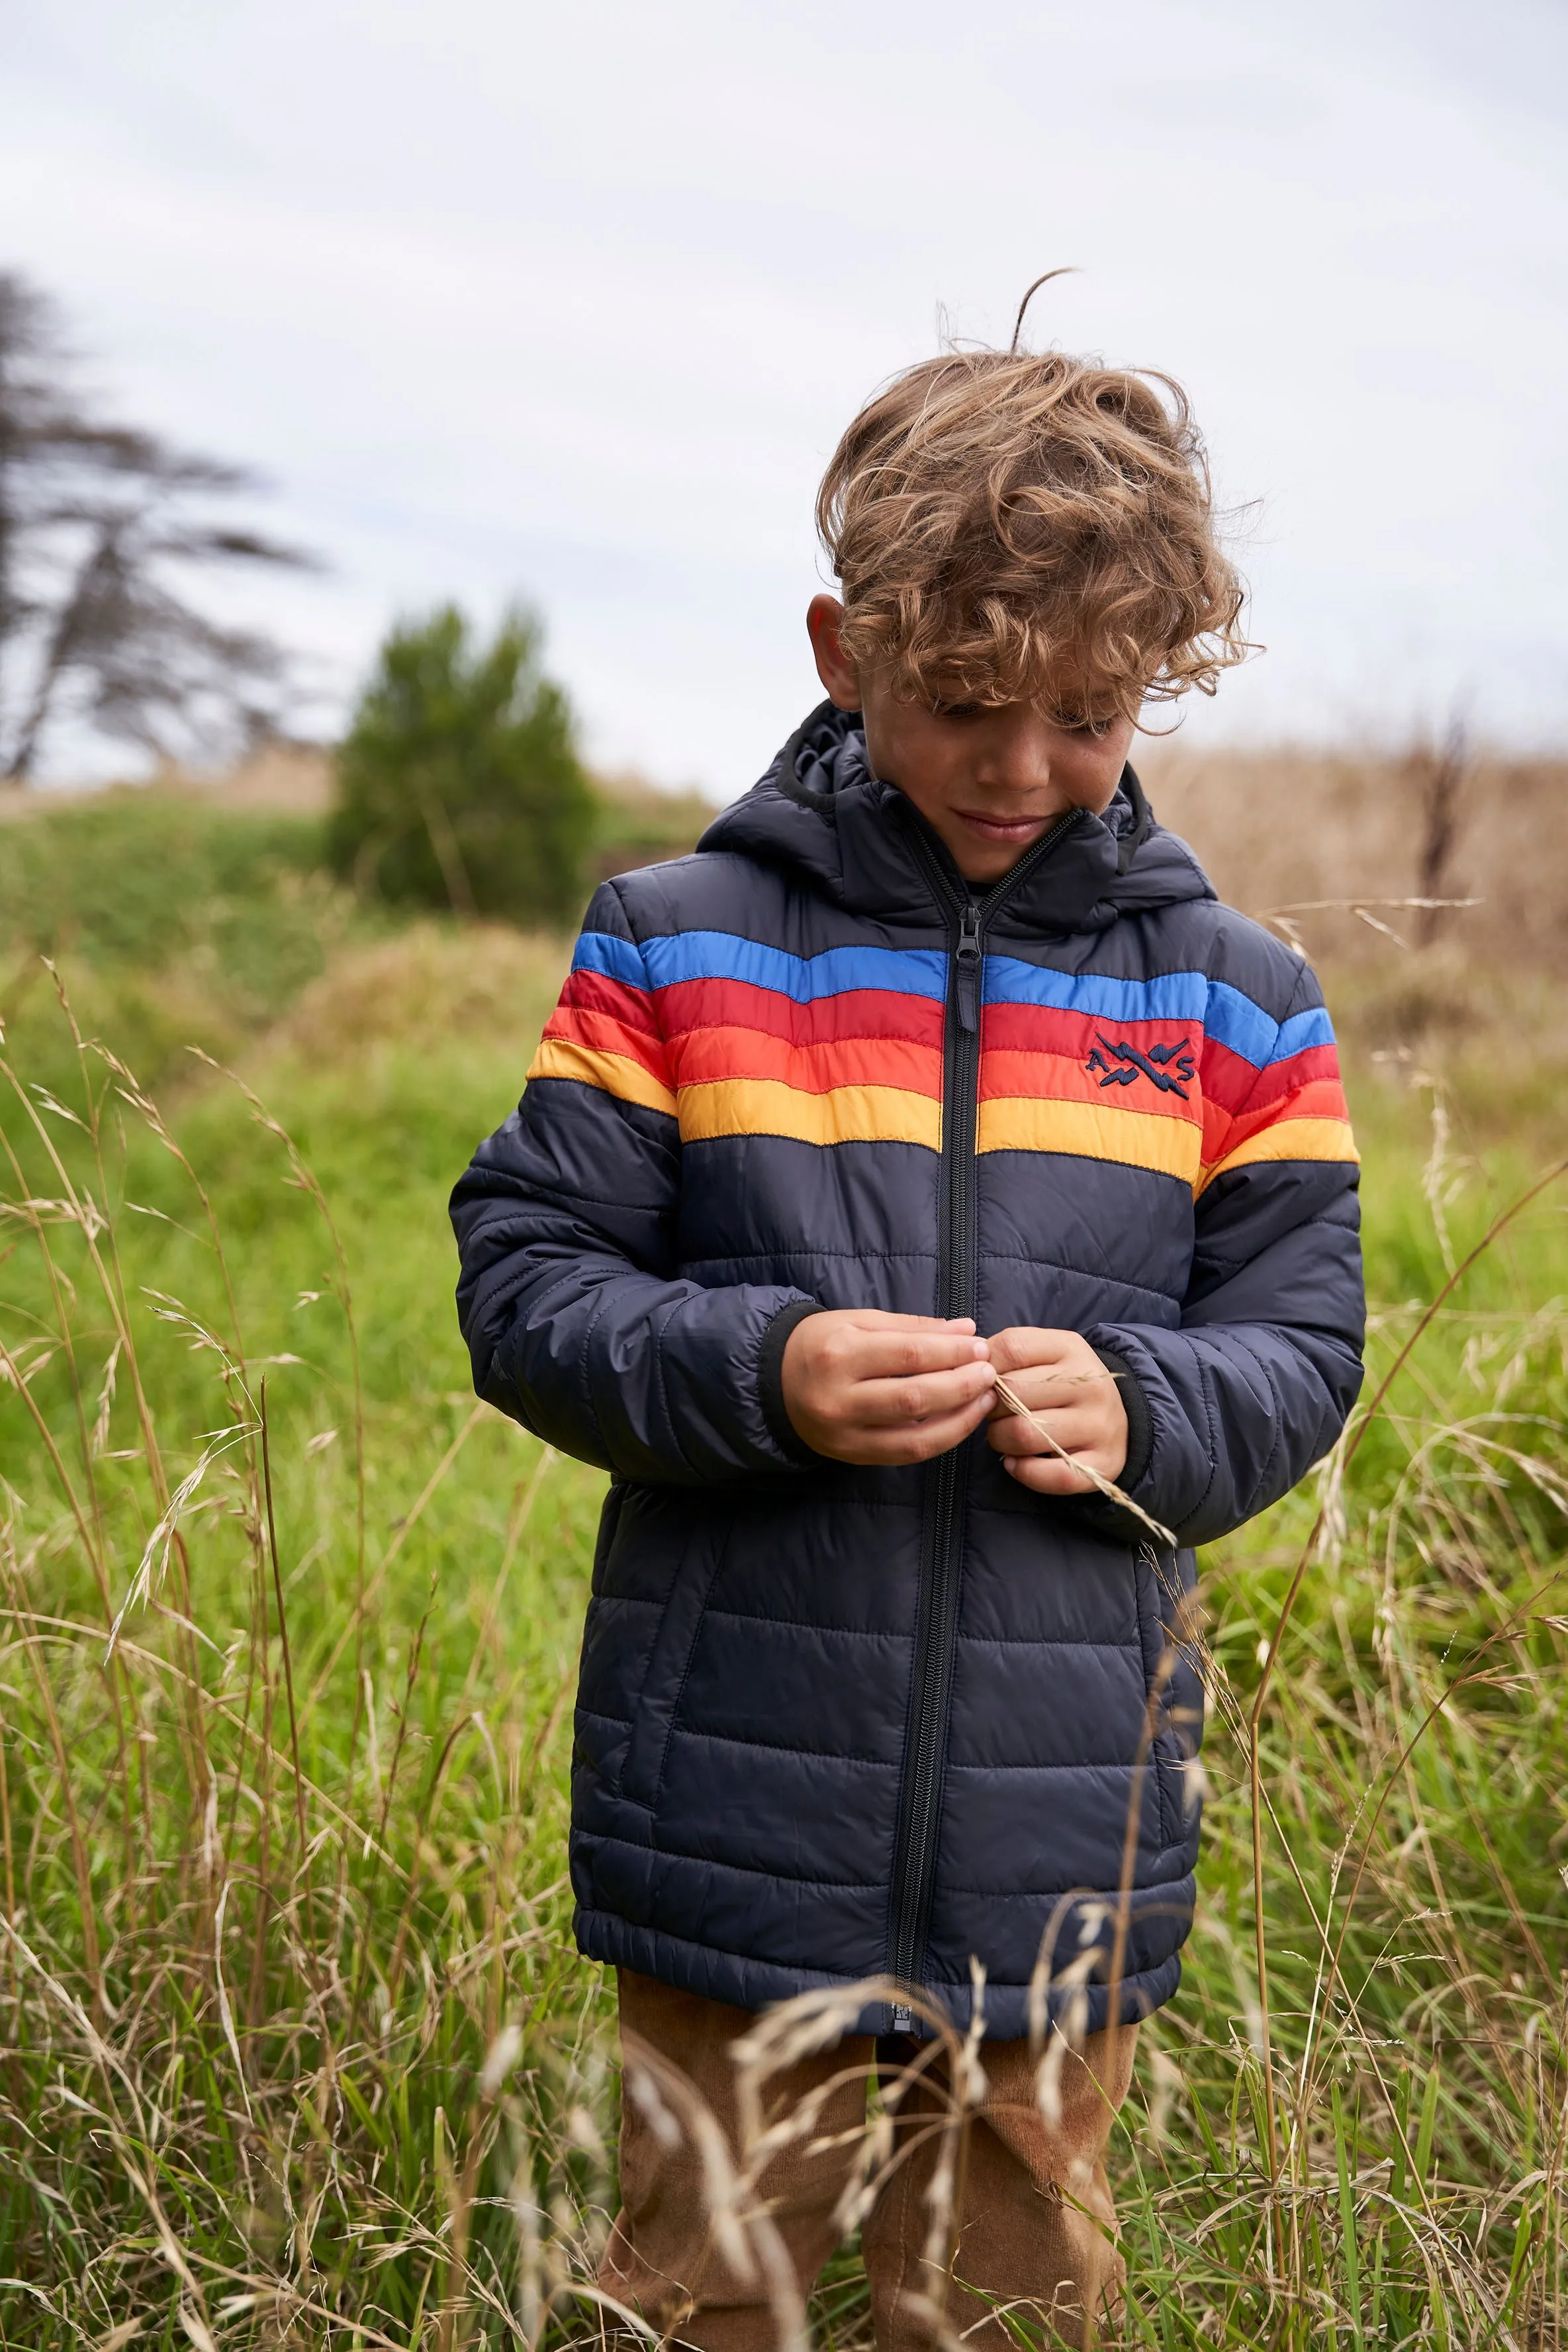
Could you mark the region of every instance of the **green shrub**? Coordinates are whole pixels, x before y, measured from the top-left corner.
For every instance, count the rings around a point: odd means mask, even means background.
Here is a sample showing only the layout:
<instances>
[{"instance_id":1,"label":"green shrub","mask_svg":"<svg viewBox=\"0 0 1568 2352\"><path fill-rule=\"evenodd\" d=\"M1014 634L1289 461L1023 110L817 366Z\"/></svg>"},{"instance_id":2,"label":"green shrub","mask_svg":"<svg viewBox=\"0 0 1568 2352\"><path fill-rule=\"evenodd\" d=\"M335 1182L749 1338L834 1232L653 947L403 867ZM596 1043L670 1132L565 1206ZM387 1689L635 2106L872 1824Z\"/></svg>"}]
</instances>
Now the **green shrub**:
<instances>
[{"instance_id":1,"label":"green shrub","mask_svg":"<svg viewBox=\"0 0 1568 2352\"><path fill-rule=\"evenodd\" d=\"M338 873L389 901L507 918L519 923L566 922L580 911L595 818L591 787L575 752L571 715L565 694L538 668L538 625L520 611L509 614L488 646L477 644L464 614L449 604L424 620L400 625L388 635L338 761L339 801L329 832L329 856Z\"/></svg>"}]
</instances>

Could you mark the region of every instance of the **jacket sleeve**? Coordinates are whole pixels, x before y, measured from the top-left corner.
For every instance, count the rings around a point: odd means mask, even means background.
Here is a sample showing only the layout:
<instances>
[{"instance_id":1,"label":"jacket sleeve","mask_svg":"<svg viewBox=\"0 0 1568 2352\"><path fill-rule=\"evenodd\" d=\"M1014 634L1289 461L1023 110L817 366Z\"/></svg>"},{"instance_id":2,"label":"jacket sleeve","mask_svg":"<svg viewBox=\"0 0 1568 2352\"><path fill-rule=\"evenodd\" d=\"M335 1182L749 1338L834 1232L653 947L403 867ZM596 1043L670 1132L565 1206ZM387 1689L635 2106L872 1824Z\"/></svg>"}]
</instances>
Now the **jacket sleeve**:
<instances>
[{"instance_id":1,"label":"jacket sleeve","mask_svg":"<svg viewBox=\"0 0 1568 2352\"><path fill-rule=\"evenodd\" d=\"M760 1473L779 1475L817 1461L792 1432L783 1410L779 1373L785 1339L815 1303L789 1286L706 1286L674 1276L683 1160L673 1080L654 992L617 888L608 883L594 896L559 1006L547 1026L518 1109L478 1150L451 1198L461 1263L457 1307L478 1393L560 1450L628 1479L703 1486Z\"/></svg>"},{"instance_id":2,"label":"jacket sleeve","mask_svg":"<svg viewBox=\"0 0 1568 2352\"><path fill-rule=\"evenodd\" d=\"M1304 968L1277 1024L1247 1005L1264 1034L1246 1040L1257 1058L1238 1085L1238 1057L1219 1048L1214 1091L1206 1103L1205 1164L1196 1209L1194 1261L1177 1328L1108 1323L1086 1334L1114 1369L1125 1370L1130 1433L1126 1490L1187 1544L1204 1544L1237 1528L1289 1491L1336 1440L1361 1387L1364 1314L1355 1159L1329 1020L1312 974Z\"/></svg>"}]
</instances>

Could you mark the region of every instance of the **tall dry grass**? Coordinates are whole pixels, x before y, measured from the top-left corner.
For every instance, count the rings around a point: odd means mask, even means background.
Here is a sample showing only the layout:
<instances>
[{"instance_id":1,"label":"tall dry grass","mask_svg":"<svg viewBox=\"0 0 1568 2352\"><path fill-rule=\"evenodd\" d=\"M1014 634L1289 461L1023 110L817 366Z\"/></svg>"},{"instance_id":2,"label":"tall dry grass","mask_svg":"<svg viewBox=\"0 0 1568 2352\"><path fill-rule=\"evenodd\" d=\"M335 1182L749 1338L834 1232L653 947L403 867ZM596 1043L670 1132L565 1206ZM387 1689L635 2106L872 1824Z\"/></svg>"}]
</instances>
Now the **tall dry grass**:
<instances>
[{"instance_id":1,"label":"tall dry grass","mask_svg":"<svg viewBox=\"0 0 1568 2352\"><path fill-rule=\"evenodd\" d=\"M600 2334L592 2277L613 2201L615 2056L604 1985L570 1948L564 1787L576 1635L599 1483L454 1393L429 1403L423 1425L399 1408L395 1269L365 1264L359 1230L381 1168L340 1202L257 1099L239 1125L171 1128L123 1064L74 1034L61 1006L71 1089L5 1065L0 1390L0 2340L8 2345L555 2345ZM1453 1194L1455 1145L1434 1178L1422 1091L1368 1097L1375 1166L1374 1381L1345 1442L1309 1491L1207 1559L1199 1641L1212 1704L1204 1885L1182 1996L1148 2025L1114 2159L1131 2286L1123 2334L1137 2345L1559 2347L1568 2320L1562 2194L1568 2122L1563 1393L1568 1379L1561 1195L1490 1197L1482 1166ZM405 957L376 946L294 1016L297 1062L364 1066L366 1024L393 1038L457 980L466 952L423 934ZM715 2222L768 2265L765 2128L760 2105L750 2143L712 2165ZM815 2296L811 2323L834 2346L865 2339L865 2304L851 2243ZM759 2083L832 2003L809 2000L761 2029L747 2058ZM952 2050L954 2162L960 2162L973 2053ZM865 2144L868 2183L888 2147L875 2110ZM321 1097L276 1070L319 1129Z\"/></svg>"},{"instance_id":2,"label":"tall dry grass","mask_svg":"<svg viewBox=\"0 0 1568 2352\"><path fill-rule=\"evenodd\" d=\"M1561 758L1509 758L1453 735L1390 753L1352 750L1188 751L1178 737L1141 746L1136 761L1159 818L1195 845L1222 898L1251 914L1291 916L1313 955L1336 968L1388 972L1392 934L1414 949L1446 943L1472 968L1506 973L1524 964L1559 977L1568 969L1568 763ZM1473 902L1433 910L1407 903L1424 898Z\"/></svg>"}]
</instances>

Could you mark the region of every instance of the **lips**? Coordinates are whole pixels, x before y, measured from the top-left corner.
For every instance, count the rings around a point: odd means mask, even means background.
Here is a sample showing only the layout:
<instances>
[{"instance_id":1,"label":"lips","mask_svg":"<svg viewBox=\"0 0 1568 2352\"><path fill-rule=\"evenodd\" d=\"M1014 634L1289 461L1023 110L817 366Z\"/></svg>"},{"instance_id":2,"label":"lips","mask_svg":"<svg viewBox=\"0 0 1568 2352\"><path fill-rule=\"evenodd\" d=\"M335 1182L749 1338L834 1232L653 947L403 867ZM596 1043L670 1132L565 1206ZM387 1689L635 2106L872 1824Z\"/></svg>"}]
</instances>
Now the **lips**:
<instances>
[{"instance_id":1,"label":"lips","mask_svg":"<svg viewBox=\"0 0 1568 2352\"><path fill-rule=\"evenodd\" d=\"M1016 819L1004 819L967 811L956 811L960 821L983 838L996 842L1012 844L1028 843L1043 830L1050 820L1044 816Z\"/></svg>"}]
</instances>

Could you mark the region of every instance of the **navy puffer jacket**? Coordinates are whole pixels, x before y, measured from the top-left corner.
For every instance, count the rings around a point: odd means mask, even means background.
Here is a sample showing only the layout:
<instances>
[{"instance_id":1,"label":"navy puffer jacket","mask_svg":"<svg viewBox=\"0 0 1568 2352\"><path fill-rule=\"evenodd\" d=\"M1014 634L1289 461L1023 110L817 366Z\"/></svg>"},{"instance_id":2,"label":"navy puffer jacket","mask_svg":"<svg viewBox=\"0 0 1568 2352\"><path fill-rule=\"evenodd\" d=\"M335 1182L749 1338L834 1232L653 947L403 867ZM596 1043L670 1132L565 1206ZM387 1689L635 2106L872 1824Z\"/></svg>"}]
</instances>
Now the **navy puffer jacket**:
<instances>
[{"instance_id":1,"label":"navy puffer jacket","mask_svg":"<svg viewBox=\"0 0 1568 2352\"><path fill-rule=\"evenodd\" d=\"M1363 1318L1354 1161L1329 1024L1311 971L1259 927L1220 906L1188 849L1153 823L1131 769L1105 816L1071 814L992 888L968 886L904 796L870 774L859 723L824 705L692 856L628 875L599 890L518 1111L478 1152L454 1195L462 1318L480 1392L552 1444L611 1471L584 1640L576 1727L571 1860L580 1943L589 1955L751 2010L805 1989L892 1971L969 2017L972 1957L983 1964L988 2031L1021 2036L1043 1938L1058 1972L1094 1952L1091 2022L1104 2022L1127 1827L1134 1838L1119 2009L1131 2019L1171 1996L1189 1920L1198 1828L1192 1784L1202 1686L1186 1657L1160 1664L1192 1553L1162 1556L1118 1506L1036 1497L1007 1477L983 1435L923 1468L856 1469L810 1454L782 1412L779 1362L797 1320L816 1309L861 1307L1077 1329L1123 1374L1132 1439L1125 1486L1186 1547L1219 1537L1285 1493L1333 1442L1359 1387Z\"/></svg>"}]
</instances>

